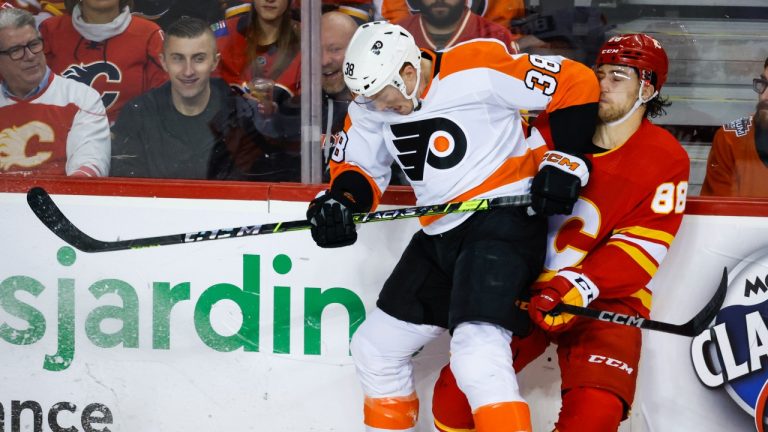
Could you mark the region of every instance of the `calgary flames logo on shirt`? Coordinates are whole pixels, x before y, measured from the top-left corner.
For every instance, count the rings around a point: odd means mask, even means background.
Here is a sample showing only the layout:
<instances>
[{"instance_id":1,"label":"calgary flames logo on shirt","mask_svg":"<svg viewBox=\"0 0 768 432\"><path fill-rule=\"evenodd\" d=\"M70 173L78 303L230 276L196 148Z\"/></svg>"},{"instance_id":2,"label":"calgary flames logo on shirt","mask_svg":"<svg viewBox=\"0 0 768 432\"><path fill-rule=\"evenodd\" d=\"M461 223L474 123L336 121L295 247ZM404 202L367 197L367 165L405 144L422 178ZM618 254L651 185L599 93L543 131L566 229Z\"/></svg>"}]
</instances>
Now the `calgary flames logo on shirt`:
<instances>
[{"instance_id":1,"label":"calgary flames logo on shirt","mask_svg":"<svg viewBox=\"0 0 768 432\"><path fill-rule=\"evenodd\" d=\"M30 156L26 155L26 147L30 140L35 137L41 142L49 143L54 141L54 132L50 126L37 120L18 127L12 127L0 131L0 170L7 171L14 166L25 168L30 168L40 165L49 159L53 153L49 151L42 151Z\"/></svg>"},{"instance_id":2,"label":"calgary flames logo on shirt","mask_svg":"<svg viewBox=\"0 0 768 432\"><path fill-rule=\"evenodd\" d=\"M94 88L94 84L100 76L104 76L107 83L120 84L122 80L121 71L115 64L105 61L100 61L87 64L71 65L63 71L61 75L66 78L74 80ZM120 94L120 91L103 91L101 95L102 101L107 111L116 102Z\"/></svg>"}]
</instances>

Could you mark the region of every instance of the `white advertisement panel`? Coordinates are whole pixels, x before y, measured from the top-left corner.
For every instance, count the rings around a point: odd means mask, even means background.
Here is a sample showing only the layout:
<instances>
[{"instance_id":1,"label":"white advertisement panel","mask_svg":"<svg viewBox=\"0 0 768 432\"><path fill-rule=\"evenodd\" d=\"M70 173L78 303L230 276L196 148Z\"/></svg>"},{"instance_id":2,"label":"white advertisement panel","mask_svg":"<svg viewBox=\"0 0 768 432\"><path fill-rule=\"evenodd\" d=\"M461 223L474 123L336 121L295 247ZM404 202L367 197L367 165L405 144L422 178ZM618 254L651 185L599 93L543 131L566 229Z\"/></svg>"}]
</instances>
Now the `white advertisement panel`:
<instances>
[{"instance_id":1,"label":"white advertisement panel","mask_svg":"<svg viewBox=\"0 0 768 432\"><path fill-rule=\"evenodd\" d=\"M29 210L23 194L2 193L0 201L0 325L0 431L161 431L254 431L285 432L362 430L362 398L349 353L348 339L374 306L378 291L419 223L414 220L364 224L353 247L325 250L317 248L306 231L144 249L89 254L75 250L52 234ZM694 366L691 338L646 331L636 404L622 431L755 430L753 416L737 404L724 386L704 386ZM55 195L54 199L76 226L97 239L115 240L302 219L307 205L302 202L204 200ZM731 270L746 257L768 244L768 221L758 218L688 216L669 256L654 282L654 319L680 324L696 314L714 292L724 265ZM551 430L559 405L559 380L554 353L550 351L521 374L524 393L532 406L536 431ZM414 358L421 402L419 430L432 431L430 409L431 387L441 366L448 360L446 337L427 347ZM711 375L717 376L719 356L712 357L712 343L705 343ZM768 337L757 328L750 340L762 348ZM762 350L755 350L755 357L743 379L759 368Z\"/></svg>"}]
</instances>

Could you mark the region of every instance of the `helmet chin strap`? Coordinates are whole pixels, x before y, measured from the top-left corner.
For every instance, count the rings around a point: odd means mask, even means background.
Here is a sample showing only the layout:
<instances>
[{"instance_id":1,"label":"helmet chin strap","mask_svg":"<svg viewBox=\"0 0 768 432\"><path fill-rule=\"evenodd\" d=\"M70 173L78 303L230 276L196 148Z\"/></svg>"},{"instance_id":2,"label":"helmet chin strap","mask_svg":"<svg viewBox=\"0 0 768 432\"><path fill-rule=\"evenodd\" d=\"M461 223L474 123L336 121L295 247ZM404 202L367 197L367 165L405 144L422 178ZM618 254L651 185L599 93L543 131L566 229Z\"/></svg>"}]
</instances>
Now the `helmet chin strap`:
<instances>
[{"instance_id":1,"label":"helmet chin strap","mask_svg":"<svg viewBox=\"0 0 768 432\"><path fill-rule=\"evenodd\" d=\"M635 102L630 110L623 116L619 119L614 121L605 123L608 126L615 126L620 124L627 120L642 104L648 102L658 95L658 91L654 91L654 93L646 100L642 100L642 91L645 84L643 81L639 87L638 94Z\"/></svg>"},{"instance_id":2,"label":"helmet chin strap","mask_svg":"<svg viewBox=\"0 0 768 432\"><path fill-rule=\"evenodd\" d=\"M416 71L416 83L412 92L409 94L406 93L406 88L403 80L403 86L400 90L405 97L412 102L414 111L418 110L420 108L421 102L417 96L418 90L420 85L421 75L421 64L413 66Z\"/></svg>"}]
</instances>

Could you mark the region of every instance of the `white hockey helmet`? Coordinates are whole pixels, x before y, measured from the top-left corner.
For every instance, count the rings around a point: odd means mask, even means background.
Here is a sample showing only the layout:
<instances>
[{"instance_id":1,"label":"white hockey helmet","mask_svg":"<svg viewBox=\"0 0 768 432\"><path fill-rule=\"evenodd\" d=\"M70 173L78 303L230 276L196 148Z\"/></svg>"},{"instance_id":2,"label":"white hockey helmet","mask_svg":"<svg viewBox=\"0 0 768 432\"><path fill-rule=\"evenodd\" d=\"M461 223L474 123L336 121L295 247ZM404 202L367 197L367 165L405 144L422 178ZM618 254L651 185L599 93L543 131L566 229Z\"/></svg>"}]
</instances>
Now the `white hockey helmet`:
<instances>
[{"instance_id":1,"label":"white hockey helmet","mask_svg":"<svg viewBox=\"0 0 768 432\"><path fill-rule=\"evenodd\" d=\"M414 106L418 105L415 95L418 88L418 82L411 95L407 94L406 86L400 74L400 70L406 63L410 63L417 71L417 79L420 79L421 54L412 35L401 26L382 21L377 21L364 24L357 29L350 42L346 51L343 68L345 83L354 94L369 98L378 93L388 85L394 86L407 98L413 100Z\"/></svg>"}]
</instances>

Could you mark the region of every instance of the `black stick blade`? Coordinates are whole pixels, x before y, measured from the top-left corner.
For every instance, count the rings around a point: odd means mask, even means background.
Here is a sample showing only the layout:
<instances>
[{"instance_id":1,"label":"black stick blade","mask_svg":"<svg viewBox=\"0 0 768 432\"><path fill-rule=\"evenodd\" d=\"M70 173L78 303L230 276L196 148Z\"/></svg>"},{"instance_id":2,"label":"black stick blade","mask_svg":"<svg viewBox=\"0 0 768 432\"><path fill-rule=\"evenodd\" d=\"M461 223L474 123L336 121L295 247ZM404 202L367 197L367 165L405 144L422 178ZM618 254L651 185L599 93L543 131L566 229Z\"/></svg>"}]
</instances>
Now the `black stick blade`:
<instances>
[{"instance_id":1,"label":"black stick blade","mask_svg":"<svg viewBox=\"0 0 768 432\"><path fill-rule=\"evenodd\" d=\"M711 299L703 309L687 323L682 326L690 327L691 336L695 336L707 330L717 315L725 299L727 292L727 283L728 277L727 268L724 268L720 283L715 293Z\"/></svg>"},{"instance_id":2,"label":"black stick blade","mask_svg":"<svg viewBox=\"0 0 768 432\"><path fill-rule=\"evenodd\" d=\"M27 192L27 201L30 208L42 223L50 230L65 242L84 252L91 252L101 250L105 243L92 238L81 231L61 212L50 196L43 188L38 187L34 187Z\"/></svg>"}]
</instances>

